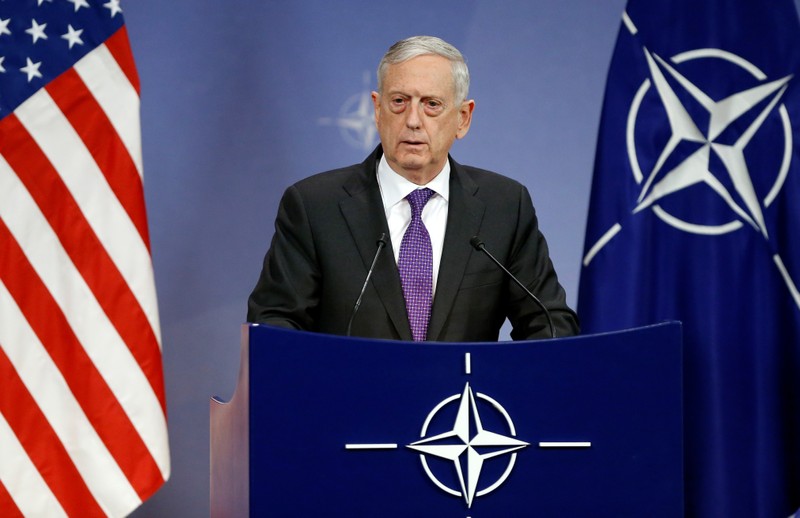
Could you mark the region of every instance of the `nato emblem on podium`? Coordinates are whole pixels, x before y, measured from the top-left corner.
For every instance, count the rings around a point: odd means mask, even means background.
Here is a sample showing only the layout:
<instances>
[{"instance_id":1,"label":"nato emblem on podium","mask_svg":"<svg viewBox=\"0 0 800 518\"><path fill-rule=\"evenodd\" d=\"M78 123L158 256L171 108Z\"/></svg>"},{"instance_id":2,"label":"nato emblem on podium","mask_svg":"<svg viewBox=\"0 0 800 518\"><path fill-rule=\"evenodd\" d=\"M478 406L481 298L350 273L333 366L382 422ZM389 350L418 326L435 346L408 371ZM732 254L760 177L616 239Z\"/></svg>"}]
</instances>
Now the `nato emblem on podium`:
<instances>
[{"instance_id":1,"label":"nato emblem on podium","mask_svg":"<svg viewBox=\"0 0 800 518\"><path fill-rule=\"evenodd\" d=\"M512 472L517 459L517 453L532 445L518 437L512 417L502 404L488 395L473 390L468 380L462 391L445 398L433 407L421 427L420 439L404 446L408 449L418 453L424 472L433 484L445 493L463 499L467 508L471 508L476 498L486 495L500 488ZM591 441L541 441L537 444L541 448L591 448ZM400 446L396 443L349 443L344 446L349 450L395 450ZM464 358L465 372L468 376L472 371L471 353L467 352ZM494 426L484 425L484 420L490 419ZM495 463L494 470L490 469L490 461ZM455 481L449 483L442 479Z\"/></svg>"},{"instance_id":2,"label":"nato emblem on podium","mask_svg":"<svg viewBox=\"0 0 800 518\"><path fill-rule=\"evenodd\" d=\"M230 402L211 401L211 516L341 516L394 518L459 516L468 518L550 516L641 516L669 518L683 516L682 367L681 324L667 323L619 332L536 341L476 343L416 343L334 336L253 325L243 327L242 360L236 392Z\"/></svg>"}]
</instances>

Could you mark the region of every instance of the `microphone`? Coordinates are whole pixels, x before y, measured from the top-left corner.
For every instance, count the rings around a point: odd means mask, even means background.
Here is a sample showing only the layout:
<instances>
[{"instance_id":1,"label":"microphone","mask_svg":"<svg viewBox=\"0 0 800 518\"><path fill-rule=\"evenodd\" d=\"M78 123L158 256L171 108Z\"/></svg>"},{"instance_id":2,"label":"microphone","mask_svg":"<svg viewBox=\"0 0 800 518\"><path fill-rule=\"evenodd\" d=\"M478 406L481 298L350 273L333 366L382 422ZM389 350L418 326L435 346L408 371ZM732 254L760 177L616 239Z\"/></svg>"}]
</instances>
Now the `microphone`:
<instances>
[{"instance_id":1,"label":"microphone","mask_svg":"<svg viewBox=\"0 0 800 518\"><path fill-rule=\"evenodd\" d=\"M386 233L381 233L376 241L377 249L358 297L353 308L347 327L346 334L349 338L351 334L351 328L356 314L360 306L368 284L375 267L380 254L382 250L387 244L387 237Z\"/></svg>"},{"instance_id":2,"label":"microphone","mask_svg":"<svg viewBox=\"0 0 800 518\"><path fill-rule=\"evenodd\" d=\"M551 316L549 311L539 299L524 285L502 264L487 250L483 241L478 236L474 236L470 239L470 243L475 249L484 253L501 269L542 309L547 319L551 334L551 338L556 338L556 333L555 328L552 322Z\"/></svg>"}]
</instances>

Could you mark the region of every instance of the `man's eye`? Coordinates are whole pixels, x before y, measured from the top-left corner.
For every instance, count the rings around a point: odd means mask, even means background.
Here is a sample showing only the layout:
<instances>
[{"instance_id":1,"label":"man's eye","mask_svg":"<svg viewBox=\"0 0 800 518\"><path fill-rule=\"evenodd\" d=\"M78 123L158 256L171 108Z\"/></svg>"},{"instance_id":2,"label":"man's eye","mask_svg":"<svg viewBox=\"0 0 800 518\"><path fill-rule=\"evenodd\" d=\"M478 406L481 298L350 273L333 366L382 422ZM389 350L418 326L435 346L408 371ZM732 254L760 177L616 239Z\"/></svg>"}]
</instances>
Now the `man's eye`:
<instances>
[{"instance_id":1,"label":"man's eye","mask_svg":"<svg viewBox=\"0 0 800 518\"><path fill-rule=\"evenodd\" d=\"M397 97L393 98L390 98L389 107L391 111L397 113L402 112L405 108L407 104L407 100L401 97Z\"/></svg>"},{"instance_id":2,"label":"man's eye","mask_svg":"<svg viewBox=\"0 0 800 518\"><path fill-rule=\"evenodd\" d=\"M424 110L425 108L426 113L433 115L439 114L444 109L444 105L441 101L435 100L426 100L423 104Z\"/></svg>"}]
</instances>

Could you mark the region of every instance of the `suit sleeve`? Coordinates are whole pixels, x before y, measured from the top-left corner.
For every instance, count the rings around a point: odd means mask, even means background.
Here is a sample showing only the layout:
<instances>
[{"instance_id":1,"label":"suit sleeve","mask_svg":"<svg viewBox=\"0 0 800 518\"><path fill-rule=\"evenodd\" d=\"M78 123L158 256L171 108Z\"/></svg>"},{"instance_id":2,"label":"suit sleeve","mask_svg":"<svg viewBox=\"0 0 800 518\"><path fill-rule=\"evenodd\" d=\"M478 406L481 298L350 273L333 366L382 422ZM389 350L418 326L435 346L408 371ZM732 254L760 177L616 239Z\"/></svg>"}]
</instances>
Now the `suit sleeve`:
<instances>
[{"instance_id":1,"label":"suit sleeve","mask_svg":"<svg viewBox=\"0 0 800 518\"><path fill-rule=\"evenodd\" d=\"M578 316L567 306L565 289L561 286L549 255L549 250L545 238L539 229L537 219L530 195L526 188L522 187L520 192L518 214L518 225L511 251L509 269L548 309L558 337L572 336L579 333ZM540 307L525 294L517 285L509 287L509 305L507 314L512 326L511 338L515 340L521 340L551 337L546 316Z\"/></svg>"},{"instance_id":2,"label":"suit sleeve","mask_svg":"<svg viewBox=\"0 0 800 518\"><path fill-rule=\"evenodd\" d=\"M320 298L320 271L311 227L301 194L296 187L292 186L287 189L280 203L275 224L275 231L270 248L265 257L259 280L249 298L247 317L248 322L269 324L284 327L313 331Z\"/></svg>"}]
</instances>

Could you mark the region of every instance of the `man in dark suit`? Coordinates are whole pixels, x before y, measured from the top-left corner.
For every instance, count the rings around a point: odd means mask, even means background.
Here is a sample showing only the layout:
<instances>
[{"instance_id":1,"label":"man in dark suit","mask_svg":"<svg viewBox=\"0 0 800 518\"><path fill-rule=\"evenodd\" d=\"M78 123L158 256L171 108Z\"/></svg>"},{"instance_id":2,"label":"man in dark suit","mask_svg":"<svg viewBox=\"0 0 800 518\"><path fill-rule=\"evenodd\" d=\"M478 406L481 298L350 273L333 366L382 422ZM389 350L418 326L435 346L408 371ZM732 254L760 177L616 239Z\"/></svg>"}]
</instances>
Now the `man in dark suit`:
<instances>
[{"instance_id":1,"label":"man in dark suit","mask_svg":"<svg viewBox=\"0 0 800 518\"><path fill-rule=\"evenodd\" d=\"M399 41L389 49L378 68L378 91L372 93L381 144L363 163L313 176L288 188L279 207L272 244L265 258L261 276L248 302L248 321L325 333L345 334L358 296L383 234L386 245L378 257L372 277L352 325L352 335L388 339L444 341L495 341L506 318L511 322L514 340L551 336L546 315L536 303L469 241L475 236L547 307L558 337L578 333L577 317L565 303L565 293L558 281L527 190L518 182L488 171L460 165L448 155L453 142L468 134L475 102L467 99L469 74L461 52L438 38L422 36Z\"/></svg>"}]
</instances>

